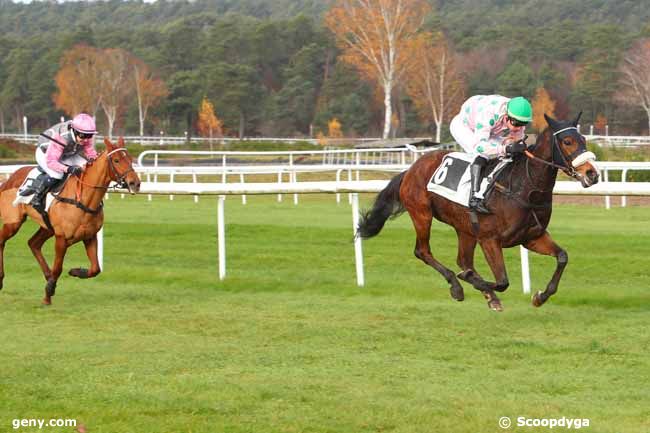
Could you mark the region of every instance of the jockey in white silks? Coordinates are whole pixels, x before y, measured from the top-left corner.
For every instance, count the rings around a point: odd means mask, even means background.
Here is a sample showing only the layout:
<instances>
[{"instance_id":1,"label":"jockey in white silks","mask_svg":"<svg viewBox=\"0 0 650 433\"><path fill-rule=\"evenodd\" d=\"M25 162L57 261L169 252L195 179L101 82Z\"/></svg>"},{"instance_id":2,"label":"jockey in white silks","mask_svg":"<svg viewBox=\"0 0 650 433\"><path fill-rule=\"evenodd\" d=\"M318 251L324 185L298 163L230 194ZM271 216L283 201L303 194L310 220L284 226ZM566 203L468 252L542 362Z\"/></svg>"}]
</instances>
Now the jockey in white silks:
<instances>
[{"instance_id":1,"label":"jockey in white silks","mask_svg":"<svg viewBox=\"0 0 650 433\"><path fill-rule=\"evenodd\" d=\"M88 160L93 160L98 156L94 146L94 136L97 132L95 122L92 116L81 112L71 120L57 124L47 129L39 139L35 155L41 173L28 188L20 192L21 196L34 195L30 204L40 212L44 212L46 194L52 188L66 175L81 176L84 166Z\"/></svg>"},{"instance_id":2,"label":"jockey in white silks","mask_svg":"<svg viewBox=\"0 0 650 433\"><path fill-rule=\"evenodd\" d=\"M450 125L450 132L458 144L469 154L476 157L470 168L471 178L471 197L469 203L469 208L481 213L490 213L479 194L484 167L490 159L499 158L517 153L522 153L525 149L524 139L526 126L532 119L532 108L530 103L523 97L508 98L500 95L477 95L469 98L461 107L459 114L454 117Z\"/></svg>"}]
</instances>

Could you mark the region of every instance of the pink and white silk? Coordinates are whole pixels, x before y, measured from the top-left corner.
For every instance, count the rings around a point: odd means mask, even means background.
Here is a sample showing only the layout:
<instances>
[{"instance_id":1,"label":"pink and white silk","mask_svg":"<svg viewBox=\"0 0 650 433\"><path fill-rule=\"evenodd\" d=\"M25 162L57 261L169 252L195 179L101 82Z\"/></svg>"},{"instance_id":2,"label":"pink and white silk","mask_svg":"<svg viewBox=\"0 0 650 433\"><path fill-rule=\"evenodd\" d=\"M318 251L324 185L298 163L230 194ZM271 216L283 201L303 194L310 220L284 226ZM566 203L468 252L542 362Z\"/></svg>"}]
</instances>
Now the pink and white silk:
<instances>
[{"instance_id":1,"label":"pink and white silk","mask_svg":"<svg viewBox=\"0 0 650 433\"><path fill-rule=\"evenodd\" d=\"M61 173L65 173L68 167L60 162L64 149L64 147L57 143L52 141L49 142L46 155L46 160L47 168ZM81 140L81 145L86 158L93 159L97 157L97 153L93 145L93 138ZM58 134L53 137L59 141L64 142L66 141Z\"/></svg>"},{"instance_id":2,"label":"pink and white silk","mask_svg":"<svg viewBox=\"0 0 650 433\"><path fill-rule=\"evenodd\" d=\"M476 95L468 99L461 107L460 113L453 119L450 125L450 132L459 145L469 154L480 155L489 159L504 156L506 152L506 142L524 139L525 131L525 126L513 128L509 128L507 124L507 105L510 99L499 95Z\"/></svg>"}]
</instances>

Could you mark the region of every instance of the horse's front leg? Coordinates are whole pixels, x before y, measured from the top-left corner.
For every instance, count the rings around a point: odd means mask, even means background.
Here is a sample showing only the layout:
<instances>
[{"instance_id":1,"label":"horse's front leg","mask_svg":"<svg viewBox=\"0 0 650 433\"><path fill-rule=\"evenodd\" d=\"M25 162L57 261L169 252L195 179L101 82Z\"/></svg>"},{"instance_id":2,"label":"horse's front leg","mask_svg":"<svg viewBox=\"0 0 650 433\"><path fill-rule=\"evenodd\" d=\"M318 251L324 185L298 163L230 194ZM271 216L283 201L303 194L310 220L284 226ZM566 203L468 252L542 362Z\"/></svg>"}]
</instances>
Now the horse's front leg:
<instances>
[{"instance_id":1,"label":"horse's front leg","mask_svg":"<svg viewBox=\"0 0 650 433\"><path fill-rule=\"evenodd\" d=\"M90 262L90 269L80 268L74 268L69 270L69 275L80 278L91 278L97 276L101 271L99 264L97 252L98 252L98 245L97 236L96 234L91 238L83 240L85 247L87 256Z\"/></svg>"},{"instance_id":2,"label":"horse's front leg","mask_svg":"<svg viewBox=\"0 0 650 433\"><path fill-rule=\"evenodd\" d=\"M68 244L64 236L56 236L55 245L55 256L51 271L51 275L45 287L45 296L43 300L43 305L51 305L51 297L54 296L58 279L62 272L63 262L68 248Z\"/></svg>"},{"instance_id":3,"label":"horse's front leg","mask_svg":"<svg viewBox=\"0 0 650 433\"><path fill-rule=\"evenodd\" d=\"M539 254L552 256L556 258L557 265L554 273L544 292L539 291L532 296L532 304L538 308L545 303L557 290L561 276L568 262L568 254L553 241L549 233L546 232L538 238L525 243L524 247Z\"/></svg>"}]
</instances>

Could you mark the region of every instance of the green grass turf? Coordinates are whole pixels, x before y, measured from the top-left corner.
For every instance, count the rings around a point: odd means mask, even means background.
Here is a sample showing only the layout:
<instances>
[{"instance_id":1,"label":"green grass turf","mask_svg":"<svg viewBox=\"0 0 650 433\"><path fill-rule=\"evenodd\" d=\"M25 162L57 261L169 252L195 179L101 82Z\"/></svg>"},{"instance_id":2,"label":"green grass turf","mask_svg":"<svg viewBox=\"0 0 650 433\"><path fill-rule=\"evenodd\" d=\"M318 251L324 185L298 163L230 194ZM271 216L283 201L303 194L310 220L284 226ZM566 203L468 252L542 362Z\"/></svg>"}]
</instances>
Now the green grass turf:
<instances>
[{"instance_id":1,"label":"green grass turf","mask_svg":"<svg viewBox=\"0 0 650 433\"><path fill-rule=\"evenodd\" d=\"M73 432L74 428L12 428L12 420L24 418L74 418L91 433L202 432L498 432L498 417L589 418L589 432L649 432L650 420L650 296L647 264L650 253L650 208L556 207L549 232L569 252L569 263L557 294L542 309L535 309L521 290L518 248L505 251L512 286L501 297L506 311L500 314L489 311L480 293L465 284L466 302L451 301L445 280L413 256L414 233L407 215L389 222L377 238L364 242L366 287L356 287L350 205L335 203L333 196L302 196L297 207L287 195L281 204L272 196L250 196L245 207L237 196L226 199L227 280L217 280L216 198L204 198L196 205L190 198L134 197L121 200L114 193L106 203L105 272L91 281L62 276L51 308L39 307L45 283L25 243L36 228L30 221L5 249L5 277L0 304L0 432ZM432 228L432 248L437 258L455 270L456 240L452 229L438 222ZM534 291L545 286L555 267L554 259L530 254ZM77 244L68 252L64 270L86 264L83 247ZM480 273L490 275L480 252L476 252ZM507 431L549 431L544 428L514 428Z\"/></svg>"}]
</instances>

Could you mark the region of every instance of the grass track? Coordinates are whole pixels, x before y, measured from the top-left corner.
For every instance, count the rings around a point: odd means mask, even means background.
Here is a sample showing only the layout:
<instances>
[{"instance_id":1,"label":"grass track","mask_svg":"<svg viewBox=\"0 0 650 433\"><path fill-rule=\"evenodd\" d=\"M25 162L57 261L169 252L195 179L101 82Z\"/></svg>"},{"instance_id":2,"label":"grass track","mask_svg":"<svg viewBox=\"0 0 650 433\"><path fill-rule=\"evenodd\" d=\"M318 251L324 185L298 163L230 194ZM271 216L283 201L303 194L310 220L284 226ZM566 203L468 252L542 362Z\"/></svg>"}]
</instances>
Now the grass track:
<instances>
[{"instance_id":1,"label":"grass track","mask_svg":"<svg viewBox=\"0 0 650 433\"><path fill-rule=\"evenodd\" d=\"M44 283L25 242L36 229L32 224L7 244L5 289L0 294L0 431L32 432L39 429L11 429L15 418L75 418L92 433L201 432L497 432L500 416L590 418L589 432L649 432L650 421L650 296L647 266L650 253L649 208L612 209L566 206L556 207L550 230L557 242L569 251L570 262L557 294L542 309L533 309L521 291L518 249L506 251L511 287L502 297L506 311L501 315L488 310L480 294L465 284L466 302L452 302L444 280L412 256L414 234L407 215L389 223L378 237L364 243L366 288L355 287L350 206L335 204L333 196L303 196L298 206L269 197L250 197L246 207L235 196L226 200L228 274L226 282L218 282L216 265L215 200L204 198L197 205L188 198L119 199L113 194L107 204L105 273L88 282L62 276L52 308L39 308ZM455 266L455 236L448 226L433 224L432 247L435 255L449 267ZM531 255L534 289L544 288L555 266L553 259ZM66 269L87 263L81 246L74 246L66 259ZM490 275L479 253L479 272ZM547 431L542 428L513 428L508 431ZM39 431L74 431L52 428Z\"/></svg>"}]
</instances>

